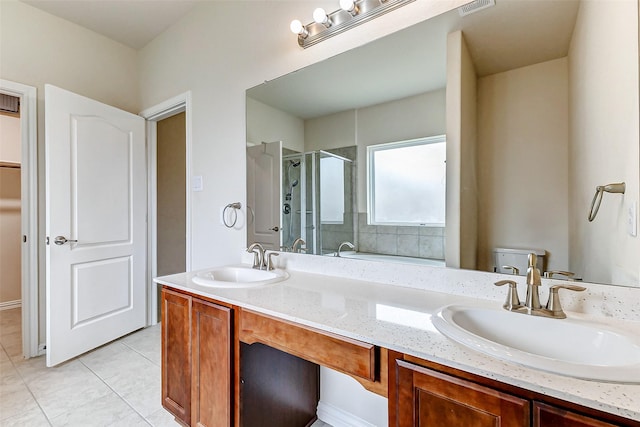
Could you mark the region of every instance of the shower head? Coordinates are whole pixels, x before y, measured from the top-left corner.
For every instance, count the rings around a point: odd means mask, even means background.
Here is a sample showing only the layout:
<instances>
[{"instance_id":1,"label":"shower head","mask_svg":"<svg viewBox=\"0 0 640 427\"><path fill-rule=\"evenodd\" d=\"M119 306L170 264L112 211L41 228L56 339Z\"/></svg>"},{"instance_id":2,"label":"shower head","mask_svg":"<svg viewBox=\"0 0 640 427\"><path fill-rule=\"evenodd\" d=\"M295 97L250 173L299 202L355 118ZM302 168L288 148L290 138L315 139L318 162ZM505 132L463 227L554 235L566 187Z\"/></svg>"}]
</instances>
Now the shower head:
<instances>
[{"instance_id":1,"label":"shower head","mask_svg":"<svg viewBox=\"0 0 640 427\"><path fill-rule=\"evenodd\" d=\"M297 186L299 183L300 182L296 179L294 179L291 183L290 187L292 188Z\"/></svg>"}]
</instances>

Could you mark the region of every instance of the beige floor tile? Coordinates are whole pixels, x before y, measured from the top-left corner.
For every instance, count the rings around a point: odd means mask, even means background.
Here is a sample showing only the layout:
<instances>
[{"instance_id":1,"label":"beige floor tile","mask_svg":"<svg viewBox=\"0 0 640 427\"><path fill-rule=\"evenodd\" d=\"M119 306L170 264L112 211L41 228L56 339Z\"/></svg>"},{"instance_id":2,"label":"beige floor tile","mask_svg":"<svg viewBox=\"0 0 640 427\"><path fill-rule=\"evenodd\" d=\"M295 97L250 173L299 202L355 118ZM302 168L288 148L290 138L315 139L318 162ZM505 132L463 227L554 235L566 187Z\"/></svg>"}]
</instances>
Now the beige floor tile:
<instances>
[{"instance_id":1,"label":"beige floor tile","mask_svg":"<svg viewBox=\"0 0 640 427\"><path fill-rule=\"evenodd\" d=\"M144 356L158 365L160 365L161 359L161 341L160 337L161 329L159 324L154 326L147 328L125 337L120 341L125 345Z\"/></svg>"},{"instance_id":2,"label":"beige floor tile","mask_svg":"<svg viewBox=\"0 0 640 427\"><path fill-rule=\"evenodd\" d=\"M0 427L46 427L50 427L50 424L44 414L39 408L34 408L36 409L27 410L18 415L8 418L4 420L0 421Z\"/></svg>"},{"instance_id":3,"label":"beige floor tile","mask_svg":"<svg viewBox=\"0 0 640 427\"><path fill-rule=\"evenodd\" d=\"M161 372L160 367L149 363L149 365L141 369L133 371L127 370L121 372L105 380L105 381L112 389L132 406L137 412L146 417L161 408Z\"/></svg>"},{"instance_id":4,"label":"beige floor tile","mask_svg":"<svg viewBox=\"0 0 640 427\"><path fill-rule=\"evenodd\" d=\"M87 404L97 399L105 397L114 393L111 389L98 378L93 375L81 382L71 385L60 390L48 391L40 391L34 394L42 409L50 420L64 413L72 411L76 408Z\"/></svg>"},{"instance_id":5,"label":"beige floor tile","mask_svg":"<svg viewBox=\"0 0 640 427\"><path fill-rule=\"evenodd\" d=\"M104 380L119 374L124 371L135 371L143 369L154 363L129 347L119 342L117 342L101 348L79 358L79 360L98 376Z\"/></svg>"},{"instance_id":6,"label":"beige floor tile","mask_svg":"<svg viewBox=\"0 0 640 427\"><path fill-rule=\"evenodd\" d=\"M176 420L175 422L175 417L163 408L163 409L159 410L147 417L146 417L149 422L155 427L171 427L182 426Z\"/></svg>"},{"instance_id":7,"label":"beige floor tile","mask_svg":"<svg viewBox=\"0 0 640 427\"><path fill-rule=\"evenodd\" d=\"M109 427L132 427L145 426L147 427L151 425L145 419L139 415L134 413L109 425Z\"/></svg>"},{"instance_id":8,"label":"beige floor tile","mask_svg":"<svg viewBox=\"0 0 640 427\"><path fill-rule=\"evenodd\" d=\"M77 407L70 411L51 419L52 426L93 426L97 427L104 426L110 426L117 422L133 415L138 415L127 404L114 393L112 393L106 396L98 398L81 406Z\"/></svg>"},{"instance_id":9,"label":"beige floor tile","mask_svg":"<svg viewBox=\"0 0 640 427\"><path fill-rule=\"evenodd\" d=\"M22 383L9 387L3 387L0 391L0 420L2 420L19 415L26 411L34 409L39 409L38 405L33 397L31 393L23 383Z\"/></svg>"},{"instance_id":10,"label":"beige floor tile","mask_svg":"<svg viewBox=\"0 0 640 427\"><path fill-rule=\"evenodd\" d=\"M58 392L63 392L79 384L97 380L89 369L77 360L73 360L64 364L42 370L38 370L35 374L23 375L26 383L35 396L42 396L46 394Z\"/></svg>"}]
</instances>

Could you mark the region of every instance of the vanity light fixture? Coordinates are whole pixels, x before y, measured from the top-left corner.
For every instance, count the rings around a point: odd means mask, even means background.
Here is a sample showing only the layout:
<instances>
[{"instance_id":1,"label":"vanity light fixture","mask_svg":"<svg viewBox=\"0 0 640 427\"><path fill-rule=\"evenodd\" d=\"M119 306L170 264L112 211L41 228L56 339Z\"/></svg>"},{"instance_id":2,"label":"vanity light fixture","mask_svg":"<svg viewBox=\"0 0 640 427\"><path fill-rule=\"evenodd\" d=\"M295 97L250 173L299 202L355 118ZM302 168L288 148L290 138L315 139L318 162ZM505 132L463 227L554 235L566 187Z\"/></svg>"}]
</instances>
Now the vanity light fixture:
<instances>
[{"instance_id":1,"label":"vanity light fixture","mask_svg":"<svg viewBox=\"0 0 640 427\"><path fill-rule=\"evenodd\" d=\"M290 27L291 31L298 36L298 43L301 47L306 48L333 36L409 3L416 0L339 0L340 8L330 13L321 8L316 8L313 13L313 22L303 26L302 21L296 20L292 21Z\"/></svg>"}]
</instances>

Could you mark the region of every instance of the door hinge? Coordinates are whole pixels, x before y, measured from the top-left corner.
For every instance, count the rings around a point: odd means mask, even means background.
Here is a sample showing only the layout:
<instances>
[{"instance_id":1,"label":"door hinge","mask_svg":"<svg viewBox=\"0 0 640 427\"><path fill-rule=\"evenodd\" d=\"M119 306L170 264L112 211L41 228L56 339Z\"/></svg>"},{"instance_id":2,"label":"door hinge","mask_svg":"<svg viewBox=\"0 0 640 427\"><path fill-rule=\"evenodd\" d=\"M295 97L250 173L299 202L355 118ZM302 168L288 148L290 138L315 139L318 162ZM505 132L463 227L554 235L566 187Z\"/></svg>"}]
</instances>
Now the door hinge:
<instances>
[{"instance_id":1,"label":"door hinge","mask_svg":"<svg viewBox=\"0 0 640 427\"><path fill-rule=\"evenodd\" d=\"M25 235L22 236L23 243L26 243L27 241L27 236Z\"/></svg>"},{"instance_id":2,"label":"door hinge","mask_svg":"<svg viewBox=\"0 0 640 427\"><path fill-rule=\"evenodd\" d=\"M46 239L46 245L49 245L50 244L49 240L49 236L47 236Z\"/></svg>"}]
</instances>

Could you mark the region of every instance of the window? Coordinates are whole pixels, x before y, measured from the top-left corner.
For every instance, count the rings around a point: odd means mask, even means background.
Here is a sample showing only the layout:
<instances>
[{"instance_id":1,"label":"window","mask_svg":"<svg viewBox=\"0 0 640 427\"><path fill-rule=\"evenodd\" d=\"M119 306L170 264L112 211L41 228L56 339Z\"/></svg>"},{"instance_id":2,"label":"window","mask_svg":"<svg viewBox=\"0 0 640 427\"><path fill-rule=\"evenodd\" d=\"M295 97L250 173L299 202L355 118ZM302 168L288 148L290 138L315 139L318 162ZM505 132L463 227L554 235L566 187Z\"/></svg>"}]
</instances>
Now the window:
<instances>
[{"instance_id":1,"label":"window","mask_svg":"<svg viewBox=\"0 0 640 427\"><path fill-rule=\"evenodd\" d=\"M344 203L345 199L344 184L344 161L340 159L332 157L322 157L320 160L320 185L321 193L320 202L321 224L342 224L344 220L344 216L345 208Z\"/></svg>"},{"instance_id":2,"label":"window","mask_svg":"<svg viewBox=\"0 0 640 427\"><path fill-rule=\"evenodd\" d=\"M368 223L376 225L404 225L408 226L427 225L443 226L445 222L446 154L446 140L444 135L429 138L367 146L368 162Z\"/></svg>"}]
</instances>

